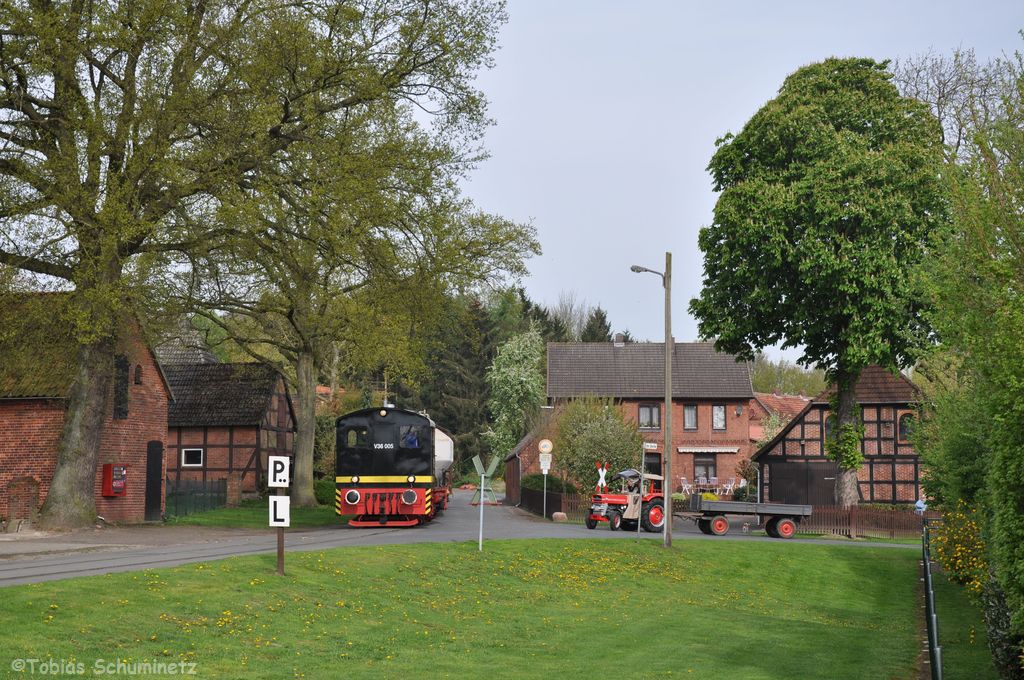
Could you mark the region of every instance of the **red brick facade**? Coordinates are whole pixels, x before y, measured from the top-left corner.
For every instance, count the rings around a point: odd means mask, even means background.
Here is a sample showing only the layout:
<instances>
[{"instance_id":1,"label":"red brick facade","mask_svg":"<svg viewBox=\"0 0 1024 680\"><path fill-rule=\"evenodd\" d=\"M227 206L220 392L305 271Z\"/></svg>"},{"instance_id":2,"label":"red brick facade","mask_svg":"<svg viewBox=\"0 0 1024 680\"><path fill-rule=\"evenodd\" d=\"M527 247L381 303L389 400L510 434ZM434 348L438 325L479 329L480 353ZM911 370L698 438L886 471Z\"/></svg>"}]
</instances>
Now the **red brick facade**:
<instances>
[{"instance_id":1,"label":"red brick facade","mask_svg":"<svg viewBox=\"0 0 1024 680\"><path fill-rule=\"evenodd\" d=\"M248 494L257 493L265 489L265 476L268 455L291 456L293 451L294 423L283 380L278 379L278 383L259 425L241 425L190 427L171 427L167 433L167 463L168 477L174 480L216 480L228 478L232 472L240 477L241 492ZM183 465L184 450L202 450L200 466Z\"/></svg>"},{"instance_id":2,"label":"red brick facade","mask_svg":"<svg viewBox=\"0 0 1024 680\"><path fill-rule=\"evenodd\" d=\"M673 452L671 489L680 490L683 476L691 483L698 477L695 467L699 462L712 471L721 483L738 476L736 468L740 461L750 457L752 450L749 434L750 400L675 400L672 406L672 448ZM619 404L626 419L638 423L640 406L656 407L659 414L659 428L638 428L645 441L656 446L646 450L646 454L664 455L664 401L624 400ZM715 406L724 407L725 428L717 429L713 427L713 410ZM696 408L696 428L687 428L684 417L687 406Z\"/></svg>"},{"instance_id":3,"label":"red brick facade","mask_svg":"<svg viewBox=\"0 0 1024 680\"><path fill-rule=\"evenodd\" d=\"M120 343L117 352L128 361L128 418L118 419L113 418L113 394L108 398L107 417L103 425L95 484L96 513L111 522L140 522L145 520L145 501L147 446L150 441L163 442L167 429L168 390L152 354L136 331L130 339ZM57 460L58 445L65 412L65 401L61 399L0 399L0 517L14 517L27 511L26 495L32 496L26 484L26 477L38 484L38 505L42 504L49 490ZM123 497L105 498L101 495L102 467L105 462L128 465L126 493Z\"/></svg>"}]
</instances>

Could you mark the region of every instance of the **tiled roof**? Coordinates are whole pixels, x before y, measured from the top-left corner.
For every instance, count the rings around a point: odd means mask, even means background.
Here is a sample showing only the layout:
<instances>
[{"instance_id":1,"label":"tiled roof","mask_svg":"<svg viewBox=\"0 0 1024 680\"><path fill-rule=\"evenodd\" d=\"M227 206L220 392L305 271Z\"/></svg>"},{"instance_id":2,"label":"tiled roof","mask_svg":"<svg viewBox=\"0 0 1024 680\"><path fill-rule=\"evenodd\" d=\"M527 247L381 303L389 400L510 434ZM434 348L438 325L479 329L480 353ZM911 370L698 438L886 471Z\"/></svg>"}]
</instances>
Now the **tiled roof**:
<instances>
[{"instance_id":1,"label":"tiled roof","mask_svg":"<svg viewBox=\"0 0 1024 680\"><path fill-rule=\"evenodd\" d=\"M174 364L199 364L218 363L219 359L211 352L201 333L193 327L187 320L183 320L174 332L154 347L154 352L162 366L168 366Z\"/></svg>"},{"instance_id":2,"label":"tiled roof","mask_svg":"<svg viewBox=\"0 0 1024 680\"><path fill-rule=\"evenodd\" d=\"M783 420L787 420L795 416L801 412L810 399L801 395L784 395L772 393L754 393L757 399L769 412L773 412L779 415Z\"/></svg>"},{"instance_id":3,"label":"tiled roof","mask_svg":"<svg viewBox=\"0 0 1024 680\"><path fill-rule=\"evenodd\" d=\"M168 426L175 427L225 426L232 425L256 425L260 423L273 395L279 376L273 368L257 363L221 363L212 364L170 365L163 367L177 400L169 406Z\"/></svg>"},{"instance_id":4,"label":"tiled roof","mask_svg":"<svg viewBox=\"0 0 1024 680\"><path fill-rule=\"evenodd\" d=\"M900 373L894 374L879 366L873 365L863 369L855 386L856 401L860 404L895 404L914 403L918 401L920 397L918 388L908 379ZM814 398L814 404L828 403L835 391L835 387L830 387Z\"/></svg>"},{"instance_id":5,"label":"tiled roof","mask_svg":"<svg viewBox=\"0 0 1024 680\"><path fill-rule=\"evenodd\" d=\"M658 398L664 396L664 343L629 343L619 346L609 343L549 343L547 349L547 396L554 398L590 395L624 398ZM737 362L734 355L717 352L712 343L674 343L672 382L673 398L694 398L749 399L753 397L747 362Z\"/></svg>"}]
</instances>

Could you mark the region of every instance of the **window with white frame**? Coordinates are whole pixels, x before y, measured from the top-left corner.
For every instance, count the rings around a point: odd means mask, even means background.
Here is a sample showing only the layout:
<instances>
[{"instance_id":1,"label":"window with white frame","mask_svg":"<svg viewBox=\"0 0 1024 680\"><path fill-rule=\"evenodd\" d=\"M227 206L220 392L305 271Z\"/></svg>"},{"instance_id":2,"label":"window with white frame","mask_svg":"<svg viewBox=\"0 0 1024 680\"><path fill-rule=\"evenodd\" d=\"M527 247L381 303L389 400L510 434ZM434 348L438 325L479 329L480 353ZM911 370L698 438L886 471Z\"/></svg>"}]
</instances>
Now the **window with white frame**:
<instances>
[{"instance_id":1,"label":"window with white frame","mask_svg":"<svg viewBox=\"0 0 1024 680\"><path fill-rule=\"evenodd\" d=\"M697 405L689 404L684 406L684 430L697 430Z\"/></svg>"},{"instance_id":2,"label":"window with white frame","mask_svg":"<svg viewBox=\"0 0 1024 680\"><path fill-rule=\"evenodd\" d=\"M204 462L204 449L200 448L188 448L182 450L182 467L201 467Z\"/></svg>"},{"instance_id":3,"label":"window with white frame","mask_svg":"<svg viewBox=\"0 0 1024 680\"><path fill-rule=\"evenodd\" d=\"M660 429L660 404L640 404L638 408L638 423L640 429Z\"/></svg>"},{"instance_id":4,"label":"window with white frame","mask_svg":"<svg viewBox=\"0 0 1024 680\"><path fill-rule=\"evenodd\" d=\"M714 405L712 408L712 426L713 430L726 430L726 407L723 405Z\"/></svg>"}]
</instances>

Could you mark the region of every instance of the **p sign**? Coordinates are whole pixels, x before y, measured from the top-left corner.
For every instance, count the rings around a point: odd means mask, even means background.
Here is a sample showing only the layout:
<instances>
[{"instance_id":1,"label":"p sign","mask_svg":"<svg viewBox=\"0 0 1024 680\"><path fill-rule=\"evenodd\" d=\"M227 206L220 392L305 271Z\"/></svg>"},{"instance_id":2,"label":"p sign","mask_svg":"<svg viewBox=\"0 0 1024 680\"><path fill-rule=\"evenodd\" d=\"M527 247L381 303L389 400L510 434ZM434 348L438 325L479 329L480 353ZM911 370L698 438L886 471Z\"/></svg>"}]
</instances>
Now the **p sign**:
<instances>
[{"instance_id":1,"label":"p sign","mask_svg":"<svg viewBox=\"0 0 1024 680\"><path fill-rule=\"evenodd\" d=\"M288 457L284 456L270 456L268 459L268 470L269 474L268 487L273 488L288 488L290 484L290 462Z\"/></svg>"},{"instance_id":2,"label":"p sign","mask_svg":"<svg viewBox=\"0 0 1024 680\"><path fill-rule=\"evenodd\" d=\"M290 496L270 496L269 515L269 525L272 527L290 527Z\"/></svg>"}]
</instances>

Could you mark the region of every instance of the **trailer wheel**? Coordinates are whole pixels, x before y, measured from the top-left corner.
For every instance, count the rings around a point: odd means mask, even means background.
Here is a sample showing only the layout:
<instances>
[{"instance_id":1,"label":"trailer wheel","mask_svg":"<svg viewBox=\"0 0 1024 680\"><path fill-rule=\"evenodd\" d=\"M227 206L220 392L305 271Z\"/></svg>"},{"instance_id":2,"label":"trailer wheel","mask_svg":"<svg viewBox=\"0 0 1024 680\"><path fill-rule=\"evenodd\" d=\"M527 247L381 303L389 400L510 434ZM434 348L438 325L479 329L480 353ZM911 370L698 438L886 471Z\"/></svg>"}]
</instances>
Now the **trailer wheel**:
<instances>
[{"instance_id":1,"label":"trailer wheel","mask_svg":"<svg viewBox=\"0 0 1024 680\"><path fill-rule=\"evenodd\" d=\"M593 519L589 514L585 519L585 524L587 529L592 530L596 528L597 524L597 520Z\"/></svg>"},{"instance_id":2,"label":"trailer wheel","mask_svg":"<svg viewBox=\"0 0 1024 680\"><path fill-rule=\"evenodd\" d=\"M701 518L697 520L697 525L700 531L705 534L710 535L712 534L710 526L710 520Z\"/></svg>"},{"instance_id":3,"label":"trailer wheel","mask_svg":"<svg viewBox=\"0 0 1024 680\"><path fill-rule=\"evenodd\" d=\"M778 519L776 526L776 535L778 538L789 539L793 537L796 531L796 523L789 517Z\"/></svg>"},{"instance_id":4,"label":"trailer wheel","mask_svg":"<svg viewBox=\"0 0 1024 680\"><path fill-rule=\"evenodd\" d=\"M660 531L664 525L665 521L664 507L662 500L654 500L645 506L642 511L642 524L644 529L648 532L654 533Z\"/></svg>"},{"instance_id":5,"label":"trailer wheel","mask_svg":"<svg viewBox=\"0 0 1024 680\"><path fill-rule=\"evenodd\" d=\"M710 520L710 532L715 535L720 536L725 535L729 529L729 523L726 517L722 515L717 515Z\"/></svg>"},{"instance_id":6,"label":"trailer wheel","mask_svg":"<svg viewBox=\"0 0 1024 680\"><path fill-rule=\"evenodd\" d=\"M766 522L765 527L765 531L768 536L774 538L778 538L779 536L777 529L779 518L773 517Z\"/></svg>"},{"instance_id":7,"label":"trailer wheel","mask_svg":"<svg viewBox=\"0 0 1024 680\"><path fill-rule=\"evenodd\" d=\"M622 522L622 517L620 513L616 511L611 511L608 515L609 527L611 531L617 531L621 528Z\"/></svg>"}]
</instances>

